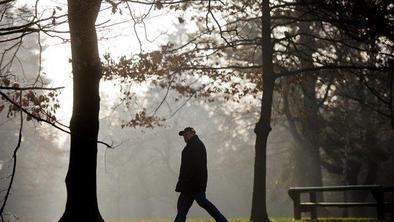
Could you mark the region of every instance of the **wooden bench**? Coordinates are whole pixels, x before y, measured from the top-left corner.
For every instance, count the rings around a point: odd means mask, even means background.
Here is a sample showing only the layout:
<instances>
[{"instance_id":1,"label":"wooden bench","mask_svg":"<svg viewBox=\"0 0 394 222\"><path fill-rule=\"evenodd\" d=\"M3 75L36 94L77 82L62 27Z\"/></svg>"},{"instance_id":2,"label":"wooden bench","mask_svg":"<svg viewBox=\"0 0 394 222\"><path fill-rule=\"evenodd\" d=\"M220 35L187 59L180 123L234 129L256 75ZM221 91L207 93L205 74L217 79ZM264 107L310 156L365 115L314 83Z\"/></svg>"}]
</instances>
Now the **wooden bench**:
<instances>
[{"instance_id":1,"label":"wooden bench","mask_svg":"<svg viewBox=\"0 0 394 222\"><path fill-rule=\"evenodd\" d=\"M385 199L385 193L394 192L394 187L385 187L378 185L351 185L347 186L334 186L312 187L291 187L288 192L290 197L293 201L294 209L294 219L301 219L301 213L306 212L310 212L311 219L317 219L317 207L336 207L340 208L359 207L375 207L377 214L377 220L384 220L385 216L385 213L394 212L394 202L390 202ZM371 202L332 202L318 201L316 197L316 193L329 192L345 192L348 191L363 191L370 192L375 200ZM301 202L301 194L309 192L309 202Z\"/></svg>"}]
</instances>

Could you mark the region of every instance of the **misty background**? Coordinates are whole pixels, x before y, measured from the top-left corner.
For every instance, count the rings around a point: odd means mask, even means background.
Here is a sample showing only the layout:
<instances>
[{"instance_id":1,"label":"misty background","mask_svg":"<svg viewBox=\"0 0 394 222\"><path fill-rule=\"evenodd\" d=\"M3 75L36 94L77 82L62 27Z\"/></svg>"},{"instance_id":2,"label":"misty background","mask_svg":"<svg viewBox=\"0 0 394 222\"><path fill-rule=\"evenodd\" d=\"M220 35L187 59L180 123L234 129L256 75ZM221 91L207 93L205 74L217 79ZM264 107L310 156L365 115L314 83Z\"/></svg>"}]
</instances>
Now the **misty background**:
<instances>
[{"instance_id":1,"label":"misty background","mask_svg":"<svg viewBox=\"0 0 394 222\"><path fill-rule=\"evenodd\" d=\"M180 155L185 143L177 132L188 126L195 128L200 138L206 145L208 156L208 178L207 197L229 218L245 218L251 214L255 134L252 130L259 117L259 100L255 98L246 98L237 103L218 96L212 102L193 97L180 99L180 95L175 92L169 92L165 104L160 104L167 90L143 84L131 87L130 91L135 98L134 103L125 105L116 81L102 82L99 139L114 145L112 150L100 144L97 161L98 171L98 198L100 210L105 219L173 219L176 214L176 203L178 195L175 190L180 164ZM67 172L69 153L69 136L45 124L32 121L25 123L21 148L18 152L18 159L15 179L5 213L9 216L22 221L45 221L54 220L61 217L66 203L66 189L64 181ZM283 101L281 92L276 92L274 98L277 108L274 112L273 130L269 137L267 157L267 203L269 215L273 217L292 217L293 205L287 193L288 188L310 179L304 174L295 172L297 162L309 158L297 155L299 145L289 129L288 121L280 108ZM69 44L44 38L42 47L38 45L37 37L34 33L24 39L22 48L19 52L19 63L15 62L11 69L16 73L23 73L23 78L27 83L33 79L38 69L39 47L43 48L42 66L48 72L43 81L58 86L67 86L60 93L60 121L68 125L71 107L70 98L71 64L67 62ZM364 161L369 158L376 159L373 184L391 185L394 180L393 137L380 117L372 116L368 110L355 117L352 113L348 114L347 119L333 120L337 123L360 122L361 128L366 129L370 126L367 116L374 120L379 119L377 126L384 133L373 135L379 141L371 144L362 151L349 155ZM11 168L12 153L18 138L19 120L5 111L0 113L0 194L5 192ZM138 51L138 46L132 49L128 46L138 44L133 34L123 35L124 26L131 30L131 24L113 29L103 28L100 34L101 53L109 52L120 56L124 51L111 51L111 43L116 48L122 48L130 53ZM179 23L176 13L169 23L170 27L159 27L157 31L149 31L162 37L156 44L170 40L179 45L187 37L186 33L196 30ZM150 113L157 112L157 116L163 116L167 118L162 125L151 128L135 127L123 127L126 121L135 115L130 111L143 108ZM343 173L335 174L322 167L323 185L339 185L344 183ZM209 214L194 204L189 214L189 218L208 218ZM361 165L357 172L356 179L362 181L370 170L367 165ZM152 14L151 25L159 19L172 16L164 13ZM331 110L323 115L329 119L338 110ZM68 67L58 66L55 60L62 60ZM144 42L147 48L154 48L153 43ZM123 43L125 38L134 38L129 43ZM344 107L357 106L354 104L345 104ZM55 53L67 48L66 53ZM8 45L2 44L0 48L5 49ZM57 80L56 75L66 76ZM104 15L101 19L105 21L108 15ZM163 29L169 30L164 34ZM345 116L342 112L338 116Z\"/></svg>"}]
</instances>

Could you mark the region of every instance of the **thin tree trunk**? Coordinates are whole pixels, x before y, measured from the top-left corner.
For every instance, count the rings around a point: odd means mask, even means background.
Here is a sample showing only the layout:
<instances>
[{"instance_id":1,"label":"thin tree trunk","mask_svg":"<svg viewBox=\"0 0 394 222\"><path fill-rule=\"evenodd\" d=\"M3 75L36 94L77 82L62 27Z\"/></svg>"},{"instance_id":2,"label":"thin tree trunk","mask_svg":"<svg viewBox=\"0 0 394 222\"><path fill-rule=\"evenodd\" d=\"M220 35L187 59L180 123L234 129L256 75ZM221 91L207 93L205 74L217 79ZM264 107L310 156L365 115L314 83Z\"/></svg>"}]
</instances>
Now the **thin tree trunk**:
<instances>
[{"instance_id":1,"label":"thin tree trunk","mask_svg":"<svg viewBox=\"0 0 394 222\"><path fill-rule=\"evenodd\" d=\"M273 47L271 40L271 20L269 4L269 0L262 0L262 49L263 59L262 63L263 67L262 73L263 85L263 92L260 118L255 127L256 138L255 149L255 161L254 176L253 193L251 217L251 220L255 222L264 222L269 221L266 203L266 161L267 141L271 128L271 121L272 105L274 85L275 79L273 71L272 57Z\"/></svg>"},{"instance_id":2,"label":"thin tree trunk","mask_svg":"<svg viewBox=\"0 0 394 222\"><path fill-rule=\"evenodd\" d=\"M73 74L73 107L72 116L70 124L71 141L69 167L66 178L67 196L67 201L65 211L60 221L62 222L75 221L103 221L98 208L96 179L97 175L97 141L99 126L99 84L101 76L101 65L99 57L97 38L95 27L95 23L101 4L101 0L68 0L68 14L71 37L72 62Z\"/></svg>"},{"instance_id":3,"label":"thin tree trunk","mask_svg":"<svg viewBox=\"0 0 394 222\"><path fill-rule=\"evenodd\" d=\"M390 101L391 119L391 124L393 131L394 129L394 60L391 60L389 65L391 69L390 74L389 72L390 78Z\"/></svg>"}]
</instances>

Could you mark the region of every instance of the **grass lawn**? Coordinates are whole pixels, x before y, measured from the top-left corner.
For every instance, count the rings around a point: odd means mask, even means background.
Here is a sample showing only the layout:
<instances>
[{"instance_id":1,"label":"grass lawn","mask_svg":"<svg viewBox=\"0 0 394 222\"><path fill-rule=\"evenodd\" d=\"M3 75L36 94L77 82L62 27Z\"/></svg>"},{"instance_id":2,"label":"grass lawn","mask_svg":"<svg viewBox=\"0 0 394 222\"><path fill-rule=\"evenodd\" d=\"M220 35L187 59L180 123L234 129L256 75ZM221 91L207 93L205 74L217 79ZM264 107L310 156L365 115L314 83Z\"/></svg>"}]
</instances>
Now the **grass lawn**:
<instances>
[{"instance_id":1,"label":"grass lawn","mask_svg":"<svg viewBox=\"0 0 394 222\"><path fill-rule=\"evenodd\" d=\"M317 220L317 221L326 222L339 222L343 221L352 222L376 222L377 220L373 218L322 218ZM173 220L166 219L160 220L113 220L107 219L106 222L172 222ZM313 221L308 219L298 220L294 220L291 218L271 218L271 222L306 222ZM211 219L189 219L185 222L215 222L215 220ZM230 219L230 221L228 222L250 222L246 219ZM391 218L390 220L386 220L385 222L393 221Z\"/></svg>"}]
</instances>

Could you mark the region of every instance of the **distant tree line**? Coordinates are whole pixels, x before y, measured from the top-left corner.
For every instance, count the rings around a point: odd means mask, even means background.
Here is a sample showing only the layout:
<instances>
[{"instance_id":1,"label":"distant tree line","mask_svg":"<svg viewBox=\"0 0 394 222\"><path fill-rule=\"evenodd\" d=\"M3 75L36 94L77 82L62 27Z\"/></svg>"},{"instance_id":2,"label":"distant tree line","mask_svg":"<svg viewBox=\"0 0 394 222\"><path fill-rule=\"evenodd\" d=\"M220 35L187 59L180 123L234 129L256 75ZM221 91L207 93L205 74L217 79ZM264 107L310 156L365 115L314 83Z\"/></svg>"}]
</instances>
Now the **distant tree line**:
<instances>
[{"instance_id":1,"label":"distant tree line","mask_svg":"<svg viewBox=\"0 0 394 222\"><path fill-rule=\"evenodd\" d=\"M122 57L118 60L106 54L102 63L98 52L95 22L101 7L101 0L74 1L68 0L68 21L70 26L74 90L73 113L70 125L71 142L69 170L65 181L68 190L66 209L61 221L87 220L92 221L103 221L97 205L96 185L97 147L99 100L99 83L101 79L118 79L126 83L147 81L162 88L176 91L184 96L204 99L208 102L217 95L234 102L250 96L261 104L255 106L259 114L254 130L256 134L254 182L251 220L258 222L269 220L266 208L266 165L267 145L274 112L279 112L286 118L288 127L296 142L295 153L295 178L308 178L308 180L296 181L296 185L322 185L322 167L334 173L342 174L344 183L368 183L374 180L379 164L386 160L394 126L393 105L394 84L393 77L393 5L386 1L305 1L301 0L272 2L268 0L256 1L245 0L224 2L211 0L195 1L139 1L134 3L149 5L153 8L199 12L187 18L179 17L178 22L195 24L199 31L191 35L188 41L180 44L170 42L156 51L138 54L131 58ZM157 123L161 118L141 112L127 126L131 126ZM115 12L122 7L127 7L135 1L108 1ZM362 182L353 176L361 173L364 166L367 170L367 175ZM271 109L278 104L279 109ZM123 91L127 100L127 91Z\"/></svg>"}]
</instances>

